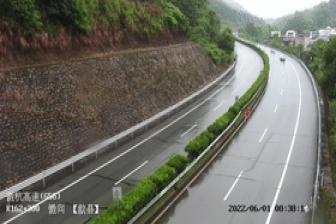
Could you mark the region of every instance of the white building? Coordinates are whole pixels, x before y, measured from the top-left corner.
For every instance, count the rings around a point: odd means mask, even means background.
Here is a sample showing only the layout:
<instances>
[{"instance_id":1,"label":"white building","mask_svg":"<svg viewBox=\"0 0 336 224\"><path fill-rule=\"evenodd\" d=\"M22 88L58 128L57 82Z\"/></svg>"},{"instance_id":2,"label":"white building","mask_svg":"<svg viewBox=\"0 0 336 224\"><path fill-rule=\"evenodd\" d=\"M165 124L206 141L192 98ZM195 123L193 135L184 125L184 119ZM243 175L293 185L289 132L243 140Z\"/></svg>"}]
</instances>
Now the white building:
<instances>
[{"instance_id":1,"label":"white building","mask_svg":"<svg viewBox=\"0 0 336 224\"><path fill-rule=\"evenodd\" d=\"M318 39L323 39L321 40L329 41L331 38L336 37L336 30L335 28L327 27L324 29L322 29L318 31L319 35Z\"/></svg>"},{"instance_id":2,"label":"white building","mask_svg":"<svg viewBox=\"0 0 336 224\"><path fill-rule=\"evenodd\" d=\"M271 37L279 37L280 39L281 35L281 31L271 31Z\"/></svg>"},{"instance_id":3,"label":"white building","mask_svg":"<svg viewBox=\"0 0 336 224\"><path fill-rule=\"evenodd\" d=\"M297 31L292 30L288 30L285 35L287 38L296 38L297 33L295 32Z\"/></svg>"},{"instance_id":4,"label":"white building","mask_svg":"<svg viewBox=\"0 0 336 224\"><path fill-rule=\"evenodd\" d=\"M312 40L317 39L319 36L319 31L310 31L309 39L310 38Z\"/></svg>"}]
</instances>

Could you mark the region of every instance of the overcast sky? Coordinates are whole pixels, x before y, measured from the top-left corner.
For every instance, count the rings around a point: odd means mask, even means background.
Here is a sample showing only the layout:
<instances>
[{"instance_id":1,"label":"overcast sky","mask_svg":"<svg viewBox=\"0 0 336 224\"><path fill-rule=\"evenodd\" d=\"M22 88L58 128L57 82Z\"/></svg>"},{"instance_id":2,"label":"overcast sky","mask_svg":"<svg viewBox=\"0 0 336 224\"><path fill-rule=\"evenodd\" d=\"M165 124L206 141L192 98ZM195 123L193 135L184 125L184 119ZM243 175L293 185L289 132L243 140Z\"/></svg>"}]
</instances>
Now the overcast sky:
<instances>
[{"instance_id":1,"label":"overcast sky","mask_svg":"<svg viewBox=\"0 0 336 224\"><path fill-rule=\"evenodd\" d=\"M296 11L305 9L310 8L326 0L235 0L239 3L247 10L253 14L264 18L275 18L283 16L289 14L293 13Z\"/></svg>"}]
</instances>

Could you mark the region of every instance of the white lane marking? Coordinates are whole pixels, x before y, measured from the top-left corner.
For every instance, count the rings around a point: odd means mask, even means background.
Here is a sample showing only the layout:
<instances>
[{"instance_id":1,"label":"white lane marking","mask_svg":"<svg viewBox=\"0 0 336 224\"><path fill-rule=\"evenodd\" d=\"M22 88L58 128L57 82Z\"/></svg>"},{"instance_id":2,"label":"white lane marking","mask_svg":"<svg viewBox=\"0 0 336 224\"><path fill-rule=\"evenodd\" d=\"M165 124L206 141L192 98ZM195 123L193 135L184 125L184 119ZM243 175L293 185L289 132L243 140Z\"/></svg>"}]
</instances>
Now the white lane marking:
<instances>
[{"instance_id":1,"label":"white lane marking","mask_svg":"<svg viewBox=\"0 0 336 224\"><path fill-rule=\"evenodd\" d=\"M234 188L238 182L242 175L244 171L242 170L239 174L237 178L235 180L233 184L227 193L224 198L224 201L226 201L232 192Z\"/></svg>"},{"instance_id":2,"label":"white lane marking","mask_svg":"<svg viewBox=\"0 0 336 224\"><path fill-rule=\"evenodd\" d=\"M263 140L265 136L268 131L268 128L266 128L263 133L259 140L259 142L260 144Z\"/></svg>"},{"instance_id":3,"label":"white lane marking","mask_svg":"<svg viewBox=\"0 0 336 224\"><path fill-rule=\"evenodd\" d=\"M276 193L272 203L270 212L265 223L265 224L269 224L271 220L275 207L277 201L286 175L294 146L298 130L300 121L301 114L302 100L302 95L301 82L298 73L296 69L292 63L290 63L293 68L295 72L296 78L298 82L299 92L299 106L296 121L293 136L290 147L288 155L286 161L285 166L283 170L281 178L277 187Z\"/></svg>"},{"instance_id":4,"label":"white lane marking","mask_svg":"<svg viewBox=\"0 0 336 224\"><path fill-rule=\"evenodd\" d=\"M278 105L277 103L274 109L274 113L276 113L278 109Z\"/></svg>"},{"instance_id":5,"label":"white lane marking","mask_svg":"<svg viewBox=\"0 0 336 224\"><path fill-rule=\"evenodd\" d=\"M221 87L213 93L207 98L184 114L179 117L164 127L160 129L148 137L144 139L138 143L122 153L115 157L83 176L74 181L68 185L62 188L58 191L37 203L33 205L26 210L14 216L3 223L3 224L7 224L10 223L20 217L36 208L42 204L60 194L90 176L100 170L119 159L132 151L136 148L143 144L160 133L176 123L194 111L205 103L210 99L216 95L221 91L222 91L224 87Z\"/></svg>"},{"instance_id":6,"label":"white lane marking","mask_svg":"<svg viewBox=\"0 0 336 224\"><path fill-rule=\"evenodd\" d=\"M146 161L135 169L128 174L122 178L117 182L116 181L115 186L119 185L120 183L126 179L139 170L146 165L149 161L148 160Z\"/></svg>"},{"instance_id":7,"label":"white lane marking","mask_svg":"<svg viewBox=\"0 0 336 224\"><path fill-rule=\"evenodd\" d=\"M220 103L217 107L214 108L214 111L216 111L221 107L222 107L224 103Z\"/></svg>"},{"instance_id":8,"label":"white lane marking","mask_svg":"<svg viewBox=\"0 0 336 224\"><path fill-rule=\"evenodd\" d=\"M280 95L283 96L284 90L282 89L281 88Z\"/></svg>"},{"instance_id":9,"label":"white lane marking","mask_svg":"<svg viewBox=\"0 0 336 224\"><path fill-rule=\"evenodd\" d=\"M183 137L189 133L190 132L197 127L197 124L194 125L185 132L182 134L181 133L181 137Z\"/></svg>"}]
</instances>

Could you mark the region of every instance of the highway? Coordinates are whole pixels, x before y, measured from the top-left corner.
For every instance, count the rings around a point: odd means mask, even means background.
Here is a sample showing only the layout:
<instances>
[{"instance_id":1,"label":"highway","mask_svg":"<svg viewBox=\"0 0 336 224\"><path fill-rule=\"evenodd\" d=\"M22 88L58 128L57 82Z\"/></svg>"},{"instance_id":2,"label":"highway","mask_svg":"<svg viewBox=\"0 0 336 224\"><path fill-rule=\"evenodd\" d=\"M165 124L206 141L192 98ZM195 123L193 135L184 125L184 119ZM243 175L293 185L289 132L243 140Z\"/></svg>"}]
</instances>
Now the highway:
<instances>
[{"instance_id":1,"label":"highway","mask_svg":"<svg viewBox=\"0 0 336 224\"><path fill-rule=\"evenodd\" d=\"M280 63L281 52L271 53L269 48L264 47L270 58L271 69L269 83L264 97L256 111L248 123L207 171L193 184L179 201L162 218L158 223L180 224L185 223L202 224L206 223L217 224L242 224L246 223L257 224L281 224L286 223L297 224L310 223L311 215L310 207L312 198L317 157L318 114L316 98L314 94L312 83L302 67L294 60L286 56L286 63ZM256 206L260 211L252 211Z\"/></svg>"},{"instance_id":2,"label":"highway","mask_svg":"<svg viewBox=\"0 0 336 224\"><path fill-rule=\"evenodd\" d=\"M56 193L60 195L60 200L43 200L34 205L39 205L40 209L38 213L34 214L27 212L11 214L2 210L0 216L0 223L41 224L56 224L65 223L67 224L86 223L95 215L73 215L73 204L99 204L101 213L112 203L112 188L115 186L121 186L124 193L128 191L140 180L149 175L173 155L179 153L184 155L184 148L187 143L221 115L226 112L233 103L236 96L241 96L252 84L256 79L262 69L262 60L254 51L240 44L236 44L236 52L238 56L236 70L233 74L227 77L212 91L199 100L159 125L140 136L134 140L120 147L105 154L89 164L79 169L75 168L75 172L51 185L46 188L43 192L49 193ZM54 208L59 205L65 204L65 210L61 209L57 209L57 215ZM237 148L237 153L242 153L243 148ZM232 172L236 171L232 168Z\"/></svg>"}]
</instances>

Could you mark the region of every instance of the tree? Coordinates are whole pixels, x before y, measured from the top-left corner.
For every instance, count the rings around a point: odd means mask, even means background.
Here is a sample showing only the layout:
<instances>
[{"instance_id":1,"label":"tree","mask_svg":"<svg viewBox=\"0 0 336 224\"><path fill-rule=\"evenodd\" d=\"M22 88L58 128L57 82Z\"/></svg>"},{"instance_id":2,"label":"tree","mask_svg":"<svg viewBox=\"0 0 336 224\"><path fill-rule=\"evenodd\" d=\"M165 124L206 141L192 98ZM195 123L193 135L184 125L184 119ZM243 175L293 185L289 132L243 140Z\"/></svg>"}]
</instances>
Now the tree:
<instances>
[{"instance_id":1,"label":"tree","mask_svg":"<svg viewBox=\"0 0 336 224\"><path fill-rule=\"evenodd\" d=\"M92 30L94 26L94 21L98 8L98 4L97 0L56 0L58 1L52 0L39 0L38 4L44 13L44 17L52 23L60 23L64 26L78 31L88 32Z\"/></svg>"},{"instance_id":2,"label":"tree","mask_svg":"<svg viewBox=\"0 0 336 224\"><path fill-rule=\"evenodd\" d=\"M219 47L224 50L228 52L233 52L234 50L235 39L233 35L231 30L229 29L225 29L220 35L220 37L218 43Z\"/></svg>"},{"instance_id":3,"label":"tree","mask_svg":"<svg viewBox=\"0 0 336 224\"><path fill-rule=\"evenodd\" d=\"M0 12L2 16L11 20L23 27L29 29L39 29L41 28L43 24L42 22L40 13L36 5L36 1L34 0L1 0L0 3Z\"/></svg>"},{"instance_id":4,"label":"tree","mask_svg":"<svg viewBox=\"0 0 336 224\"><path fill-rule=\"evenodd\" d=\"M336 97L336 38L331 41L331 42L327 44L324 54L325 67L324 72L325 76L325 80L327 80L324 84L324 86L329 97L334 98Z\"/></svg>"},{"instance_id":5,"label":"tree","mask_svg":"<svg viewBox=\"0 0 336 224\"><path fill-rule=\"evenodd\" d=\"M180 9L183 14L187 17L191 26L196 26L198 22L198 20L202 15L204 11L207 7L207 0L171 0L172 3Z\"/></svg>"}]
</instances>

